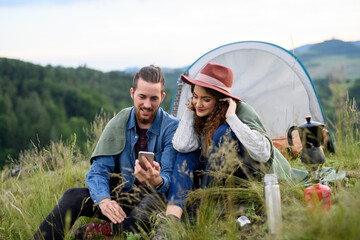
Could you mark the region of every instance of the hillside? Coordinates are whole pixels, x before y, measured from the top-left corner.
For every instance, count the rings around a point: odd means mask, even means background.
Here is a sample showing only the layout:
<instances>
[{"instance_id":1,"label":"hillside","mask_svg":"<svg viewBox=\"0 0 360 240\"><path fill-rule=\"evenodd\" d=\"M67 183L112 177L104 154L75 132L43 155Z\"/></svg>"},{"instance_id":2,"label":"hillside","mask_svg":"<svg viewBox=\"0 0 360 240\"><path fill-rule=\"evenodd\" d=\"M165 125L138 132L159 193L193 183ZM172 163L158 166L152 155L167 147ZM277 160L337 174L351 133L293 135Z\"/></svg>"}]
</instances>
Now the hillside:
<instances>
[{"instance_id":1,"label":"hillside","mask_svg":"<svg viewBox=\"0 0 360 240\"><path fill-rule=\"evenodd\" d=\"M344 80L354 80L360 77L360 42L346 42L334 39L320 43L307 45L294 49L294 53L304 65L309 73L312 79L324 78L330 75L340 76Z\"/></svg>"}]
</instances>

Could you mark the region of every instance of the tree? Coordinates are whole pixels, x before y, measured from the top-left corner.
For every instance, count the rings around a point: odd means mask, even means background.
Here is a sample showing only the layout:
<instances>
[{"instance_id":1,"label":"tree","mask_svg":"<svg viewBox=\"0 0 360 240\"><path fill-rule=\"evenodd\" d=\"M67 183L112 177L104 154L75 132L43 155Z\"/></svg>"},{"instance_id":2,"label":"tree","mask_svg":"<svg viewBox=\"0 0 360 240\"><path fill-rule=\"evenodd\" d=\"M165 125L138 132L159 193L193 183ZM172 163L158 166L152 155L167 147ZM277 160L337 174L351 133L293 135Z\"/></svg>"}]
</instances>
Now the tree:
<instances>
[{"instance_id":1,"label":"tree","mask_svg":"<svg viewBox=\"0 0 360 240\"><path fill-rule=\"evenodd\" d=\"M360 78L358 79L357 80L353 82L352 86L348 88L350 89L348 91L349 93L349 97L350 99L354 99L359 107L360 101Z\"/></svg>"}]
</instances>

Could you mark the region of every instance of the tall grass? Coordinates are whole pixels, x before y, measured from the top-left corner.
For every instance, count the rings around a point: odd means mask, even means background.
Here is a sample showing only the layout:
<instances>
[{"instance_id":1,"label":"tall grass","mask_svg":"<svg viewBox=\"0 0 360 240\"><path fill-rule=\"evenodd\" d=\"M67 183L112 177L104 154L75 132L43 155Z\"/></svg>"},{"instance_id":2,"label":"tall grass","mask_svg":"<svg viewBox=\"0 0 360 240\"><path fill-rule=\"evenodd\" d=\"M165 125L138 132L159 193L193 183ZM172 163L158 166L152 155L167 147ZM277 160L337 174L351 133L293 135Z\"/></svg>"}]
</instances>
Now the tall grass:
<instances>
[{"instance_id":1,"label":"tall grass","mask_svg":"<svg viewBox=\"0 0 360 240\"><path fill-rule=\"evenodd\" d=\"M87 137L86 146L84 153L86 158L90 159L92 153L106 125L112 117L110 113L106 113L102 111L101 112L101 113L96 115L94 121L90 124L90 128L88 129L84 129L85 132Z\"/></svg>"},{"instance_id":2,"label":"tall grass","mask_svg":"<svg viewBox=\"0 0 360 240\"><path fill-rule=\"evenodd\" d=\"M0 239L7 239L14 240L31 238L38 227L60 198L65 190L71 187L84 187L85 175L89 169L89 156L110 116L98 116L92 124L92 128L87 133L89 137L88 146L85 152L81 152L76 145L76 135L71 142L54 142L45 148L36 148L21 153L17 163L20 168L20 174L12 176L9 166L1 172L0 191ZM168 239L274 239L268 234L264 204L263 183L255 179L246 181L234 177L234 170L239 163L233 160L231 147L227 153L226 164L222 166L223 171L218 171L213 173L214 178L223 179L224 185L204 190L196 190L190 194L189 205L182 222L169 222L167 226ZM329 212L324 212L319 209L312 211L307 210L304 199L304 187L290 185L285 182L280 182L282 202L283 227L278 239L360 239L360 188L358 175L353 174L347 184L332 186L333 204ZM335 140L336 154L327 154L326 166L341 170L358 171L360 158L359 135L359 112L355 104L347 101L342 108L337 109L336 136ZM127 234L127 239L150 239L154 236L155 230L149 233L143 232L136 234ZM241 228L235 221L240 214L248 217L252 223ZM71 239L72 232L78 225L97 220L85 218L80 218L72 230L67 234L66 239ZM301 167L299 160L289 160L292 167Z\"/></svg>"},{"instance_id":3,"label":"tall grass","mask_svg":"<svg viewBox=\"0 0 360 240\"><path fill-rule=\"evenodd\" d=\"M64 191L68 188L76 186L84 186L84 177L89 167L84 163L82 155L76 149L74 143L66 143L60 142L58 143L51 143L49 147L40 150L36 149L22 152L20 157L23 161L21 164L21 171L17 177L9 177L9 171L5 170L1 173L1 193L0 198L1 212L1 224L0 239L29 239L43 220L53 208L61 196Z\"/></svg>"},{"instance_id":4,"label":"tall grass","mask_svg":"<svg viewBox=\"0 0 360 240\"><path fill-rule=\"evenodd\" d=\"M360 121L359 110L357 106L355 101L351 100L347 97L346 101L344 106L336 111L336 140L335 145L337 152L336 156L338 163L341 163L343 167L351 169L358 169L360 166L360 157L359 153L360 145L360 131L359 133L360 125Z\"/></svg>"},{"instance_id":5,"label":"tall grass","mask_svg":"<svg viewBox=\"0 0 360 240\"><path fill-rule=\"evenodd\" d=\"M34 145L34 149L21 152L18 160L4 169L1 173L0 192L0 239L29 239L34 233L44 219L50 212L58 201L66 189L73 187L85 187L85 176L89 169L89 157L91 153L90 149L95 145L104 127L109 119L109 115L103 113L103 116L97 115L90 128L87 132L89 137L88 143L88 147L83 154L76 145L76 134L70 142L59 141L50 143L50 145L41 149ZM15 177L11 170L16 167L20 170ZM75 227L88 221L82 219L76 223ZM70 238L72 234L68 234L67 238Z\"/></svg>"}]
</instances>

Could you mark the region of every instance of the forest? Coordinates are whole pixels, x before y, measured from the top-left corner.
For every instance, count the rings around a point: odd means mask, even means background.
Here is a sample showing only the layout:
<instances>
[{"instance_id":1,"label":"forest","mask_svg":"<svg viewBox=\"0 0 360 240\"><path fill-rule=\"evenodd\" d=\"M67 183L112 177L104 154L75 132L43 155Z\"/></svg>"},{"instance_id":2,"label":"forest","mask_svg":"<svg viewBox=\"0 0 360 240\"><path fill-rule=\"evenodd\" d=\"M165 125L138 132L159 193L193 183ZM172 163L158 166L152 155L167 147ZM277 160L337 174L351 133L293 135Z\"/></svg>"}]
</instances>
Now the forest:
<instances>
[{"instance_id":1,"label":"forest","mask_svg":"<svg viewBox=\"0 0 360 240\"><path fill-rule=\"evenodd\" d=\"M49 65L44 67L30 63L12 59L0 58L0 168L6 164L10 159L15 160L21 150L32 148L34 144L38 146L46 146L50 141L69 140L76 132L77 144L84 146L87 137L84 129L88 128L95 115L101 112L115 113L132 104L129 90L132 84L133 74L122 72L109 72L105 73L90 69L85 66L74 68L54 67ZM165 90L168 94L162 106L165 110L169 111L173 91Z\"/></svg>"}]
</instances>

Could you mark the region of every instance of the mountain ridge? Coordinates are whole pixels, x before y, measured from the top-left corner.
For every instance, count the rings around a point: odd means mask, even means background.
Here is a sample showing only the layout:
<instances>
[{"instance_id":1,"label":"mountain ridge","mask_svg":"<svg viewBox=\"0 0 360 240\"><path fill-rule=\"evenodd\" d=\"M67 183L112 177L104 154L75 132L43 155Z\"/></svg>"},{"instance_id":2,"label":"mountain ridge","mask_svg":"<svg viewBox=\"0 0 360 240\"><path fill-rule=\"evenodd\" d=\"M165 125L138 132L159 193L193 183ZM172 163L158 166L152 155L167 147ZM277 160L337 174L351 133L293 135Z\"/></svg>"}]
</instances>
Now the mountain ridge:
<instances>
[{"instance_id":1,"label":"mountain ridge","mask_svg":"<svg viewBox=\"0 0 360 240\"><path fill-rule=\"evenodd\" d=\"M331 39L319 43L303 45L293 50L294 55L301 61L309 73L312 79L326 78L329 76L336 75L343 80L354 80L360 77L360 41L351 41L347 42L336 39Z\"/></svg>"},{"instance_id":2,"label":"mountain ridge","mask_svg":"<svg viewBox=\"0 0 360 240\"><path fill-rule=\"evenodd\" d=\"M333 39L331 40L327 40L323 42L315 44L307 45L300 47L300 51L299 56L300 56L304 59L308 57L320 56L337 55L358 56L360 56L360 46L357 46L356 43L350 42L345 42L341 40ZM297 53L297 51L295 48L294 52Z\"/></svg>"},{"instance_id":3,"label":"mountain ridge","mask_svg":"<svg viewBox=\"0 0 360 240\"><path fill-rule=\"evenodd\" d=\"M288 50L291 52L294 52L300 54L309 50L312 50L312 47L316 47L319 45L324 45L328 47L332 47L333 43L336 42L340 43L344 43L345 45L350 44L360 48L360 41L344 41L337 39L333 39L329 40L326 40L322 42L310 44L306 44L293 49Z\"/></svg>"}]
</instances>

